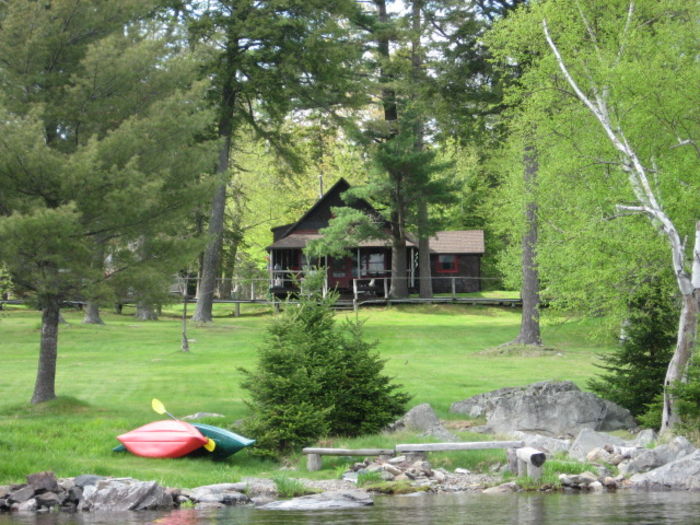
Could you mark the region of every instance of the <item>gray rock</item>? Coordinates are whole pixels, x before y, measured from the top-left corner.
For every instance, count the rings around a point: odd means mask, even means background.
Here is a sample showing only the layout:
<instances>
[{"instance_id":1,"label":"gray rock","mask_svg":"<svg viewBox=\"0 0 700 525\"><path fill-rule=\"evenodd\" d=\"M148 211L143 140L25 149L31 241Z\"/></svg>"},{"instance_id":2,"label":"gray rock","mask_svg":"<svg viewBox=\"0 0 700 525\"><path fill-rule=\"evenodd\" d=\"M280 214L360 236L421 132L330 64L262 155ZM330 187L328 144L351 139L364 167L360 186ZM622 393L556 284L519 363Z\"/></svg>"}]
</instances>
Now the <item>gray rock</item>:
<instances>
[{"instance_id":1,"label":"gray rock","mask_svg":"<svg viewBox=\"0 0 700 525\"><path fill-rule=\"evenodd\" d=\"M643 449L630 460L620 463L619 468L621 473L626 475L644 472L657 468L674 461L695 451L695 447L684 437L676 436L670 443L659 446L653 449Z\"/></svg>"},{"instance_id":2,"label":"gray rock","mask_svg":"<svg viewBox=\"0 0 700 525\"><path fill-rule=\"evenodd\" d=\"M247 483L242 482L238 483L226 483L203 486L181 492L186 496L193 501L205 503L217 502L226 505L234 505L247 503L251 500L243 493L247 488Z\"/></svg>"},{"instance_id":3,"label":"gray rock","mask_svg":"<svg viewBox=\"0 0 700 525\"><path fill-rule=\"evenodd\" d=\"M473 416L487 416L487 426L492 432L506 433L516 430L555 435L576 435L581 429L610 430L635 428L636 424L630 413L623 408L581 390L569 380L561 382L540 382L523 387L505 388L476 396L453 404L449 411Z\"/></svg>"},{"instance_id":4,"label":"gray rock","mask_svg":"<svg viewBox=\"0 0 700 525\"><path fill-rule=\"evenodd\" d=\"M10 486L0 486L0 498L5 498L6 496L10 494L11 490Z\"/></svg>"},{"instance_id":5,"label":"gray rock","mask_svg":"<svg viewBox=\"0 0 700 525\"><path fill-rule=\"evenodd\" d=\"M483 494L508 494L516 492L518 489L516 482L508 482L500 485L488 488L482 491Z\"/></svg>"},{"instance_id":6,"label":"gray rock","mask_svg":"<svg viewBox=\"0 0 700 525\"><path fill-rule=\"evenodd\" d=\"M27 475L27 483L37 492L45 491L50 492L55 492L59 490L59 486L55 474L49 471Z\"/></svg>"},{"instance_id":7,"label":"gray rock","mask_svg":"<svg viewBox=\"0 0 700 525\"><path fill-rule=\"evenodd\" d=\"M649 445L654 442L657 438L656 432L652 429L642 429L636 436L632 443L634 446L645 447Z\"/></svg>"},{"instance_id":8,"label":"gray rock","mask_svg":"<svg viewBox=\"0 0 700 525\"><path fill-rule=\"evenodd\" d=\"M35 492L32 486L27 485L19 489L12 492L9 496L10 500L14 502L21 503L31 499L34 495Z\"/></svg>"},{"instance_id":9,"label":"gray rock","mask_svg":"<svg viewBox=\"0 0 700 525\"><path fill-rule=\"evenodd\" d=\"M61 505L65 499L65 492L63 497L53 492L43 492L45 493L38 494L35 498L39 506L45 507L49 507L49 508Z\"/></svg>"},{"instance_id":10,"label":"gray rock","mask_svg":"<svg viewBox=\"0 0 700 525\"><path fill-rule=\"evenodd\" d=\"M509 435L517 440L523 441L526 446L536 448L550 455L560 452L564 452L568 451L571 445L571 441L567 439L561 439L545 436L540 434L530 433L519 431L513 431Z\"/></svg>"},{"instance_id":11,"label":"gray rock","mask_svg":"<svg viewBox=\"0 0 700 525\"><path fill-rule=\"evenodd\" d=\"M392 424L386 429L392 432L402 430L407 430L432 436L445 441L457 441L457 437L453 434L446 430L432 408L427 402L414 407L410 410L401 418Z\"/></svg>"},{"instance_id":12,"label":"gray rock","mask_svg":"<svg viewBox=\"0 0 700 525\"><path fill-rule=\"evenodd\" d=\"M606 445L616 445L620 446L624 445L624 441L617 437L609 434L597 432L590 429L582 429L570 447L569 452L570 457L579 461L585 461L588 453L596 448L602 448Z\"/></svg>"},{"instance_id":13,"label":"gray rock","mask_svg":"<svg viewBox=\"0 0 700 525\"><path fill-rule=\"evenodd\" d=\"M700 490L700 450L697 450L690 454L687 454L672 462L645 473L633 475L629 480L629 485L633 488L658 490L660 489L693 490Z\"/></svg>"},{"instance_id":14,"label":"gray rock","mask_svg":"<svg viewBox=\"0 0 700 525\"><path fill-rule=\"evenodd\" d=\"M98 482L107 478L103 476L94 475L88 474L78 476L73 480L75 485L81 488L83 488L87 486L94 485Z\"/></svg>"},{"instance_id":15,"label":"gray rock","mask_svg":"<svg viewBox=\"0 0 700 525\"><path fill-rule=\"evenodd\" d=\"M168 492L154 481L141 481L129 478L120 478L118 479L106 479L98 481L95 485L89 485L84 488L83 497L80 506L82 510L119 512L124 511L156 510L171 509L174 505L173 499Z\"/></svg>"},{"instance_id":16,"label":"gray rock","mask_svg":"<svg viewBox=\"0 0 700 525\"><path fill-rule=\"evenodd\" d=\"M317 494L269 503L258 508L265 510L288 510L301 511L331 509L341 509L362 507L373 504L372 499L368 492L356 489L355 490L335 491L330 491Z\"/></svg>"},{"instance_id":17,"label":"gray rock","mask_svg":"<svg viewBox=\"0 0 700 525\"><path fill-rule=\"evenodd\" d=\"M27 500L17 504L15 508L17 512L23 513L36 512L38 508L37 499L31 498Z\"/></svg>"}]
</instances>

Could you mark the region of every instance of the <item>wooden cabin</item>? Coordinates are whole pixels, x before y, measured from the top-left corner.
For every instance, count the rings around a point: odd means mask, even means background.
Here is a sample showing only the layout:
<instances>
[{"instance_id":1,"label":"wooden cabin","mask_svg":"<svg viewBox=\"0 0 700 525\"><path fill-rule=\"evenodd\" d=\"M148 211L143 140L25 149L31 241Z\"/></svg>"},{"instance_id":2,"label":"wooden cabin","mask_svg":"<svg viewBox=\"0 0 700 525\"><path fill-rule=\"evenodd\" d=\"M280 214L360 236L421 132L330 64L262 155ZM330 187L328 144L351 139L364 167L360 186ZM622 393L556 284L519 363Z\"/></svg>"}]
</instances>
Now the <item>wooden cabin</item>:
<instances>
[{"instance_id":1,"label":"wooden cabin","mask_svg":"<svg viewBox=\"0 0 700 525\"><path fill-rule=\"evenodd\" d=\"M272 228L273 244L267 247L269 259L270 290L277 295L283 295L293 290L306 269L316 266L326 267L326 283L329 289L338 289L341 293L359 290L383 294L387 288L391 273L391 248L389 239L368 239L349 249L351 255L340 257L327 257L320 261L309 261L303 252L308 242L321 237L319 230L327 227L332 216L331 208L347 206L340 195L351 187L344 179L340 180L326 192L297 222ZM434 293L471 292L480 290L480 264L484 249L483 230L440 231L429 240L433 289ZM418 239L409 238L407 242L407 265L405 277L409 280L409 290L418 289ZM379 215L369 203L360 199L352 202L352 207L368 213Z\"/></svg>"}]
</instances>

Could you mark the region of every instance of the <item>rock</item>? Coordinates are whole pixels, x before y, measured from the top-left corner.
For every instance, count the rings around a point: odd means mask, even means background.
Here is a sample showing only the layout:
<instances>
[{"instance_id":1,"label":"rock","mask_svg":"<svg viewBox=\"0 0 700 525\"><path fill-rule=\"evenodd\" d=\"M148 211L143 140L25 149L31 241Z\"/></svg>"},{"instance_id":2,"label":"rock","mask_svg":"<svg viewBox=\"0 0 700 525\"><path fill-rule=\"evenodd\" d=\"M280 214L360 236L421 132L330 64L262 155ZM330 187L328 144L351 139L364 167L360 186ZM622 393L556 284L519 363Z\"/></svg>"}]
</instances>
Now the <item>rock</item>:
<instances>
[{"instance_id":1,"label":"rock","mask_svg":"<svg viewBox=\"0 0 700 525\"><path fill-rule=\"evenodd\" d=\"M399 455L388 460L388 464L395 465L403 463L407 461L407 459L405 455Z\"/></svg>"},{"instance_id":2,"label":"rock","mask_svg":"<svg viewBox=\"0 0 700 525\"><path fill-rule=\"evenodd\" d=\"M73 480L75 485L81 488L83 488L87 486L94 485L98 482L107 478L103 476L94 475L88 474L78 476Z\"/></svg>"},{"instance_id":3,"label":"rock","mask_svg":"<svg viewBox=\"0 0 700 525\"><path fill-rule=\"evenodd\" d=\"M395 475L385 470L380 471L380 476L383 481L393 481L395 477Z\"/></svg>"},{"instance_id":4,"label":"rock","mask_svg":"<svg viewBox=\"0 0 700 525\"><path fill-rule=\"evenodd\" d=\"M612 464L612 459L613 455L611 453L600 447L596 447L587 453L586 458L587 462L599 464L602 463L607 463Z\"/></svg>"},{"instance_id":5,"label":"rock","mask_svg":"<svg viewBox=\"0 0 700 525\"><path fill-rule=\"evenodd\" d=\"M358 489L353 490L337 491L330 491L317 494L269 503L258 508L265 510L288 510L299 511L356 508L374 504L368 492Z\"/></svg>"},{"instance_id":6,"label":"rock","mask_svg":"<svg viewBox=\"0 0 700 525\"><path fill-rule=\"evenodd\" d=\"M21 513L36 512L38 508L37 499L31 498L29 499L17 504L16 508L15 506L16 511Z\"/></svg>"},{"instance_id":7,"label":"rock","mask_svg":"<svg viewBox=\"0 0 700 525\"><path fill-rule=\"evenodd\" d=\"M560 439L538 434L519 431L514 431L509 434L513 438L524 442L526 446L535 448L544 452L549 455L553 455L560 452L564 452L568 451L571 445L571 441L567 439Z\"/></svg>"},{"instance_id":8,"label":"rock","mask_svg":"<svg viewBox=\"0 0 700 525\"><path fill-rule=\"evenodd\" d=\"M517 492L518 488L516 482L508 482L500 485L488 488L482 491L483 494L508 494L512 493Z\"/></svg>"},{"instance_id":9,"label":"rock","mask_svg":"<svg viewBox=\"0 0 700 525\"><path fill-rule=\"evenodd\" d=\"M618 465L621 473L626 475L639 473L648 471L674 461L695 451L695 447L684 437L676 436L670 443L656 447L655 449L640 449L639 453L635 454L633 458Z\"/></svg>"},{"instance_id":10,"label":"rock","mask_svg":"<svg viewBox=\"0 0 700 525\"><path fill-rule=\"evenodd\" d=\"M596 481L592 482L588 487L591 491L596 492L601 492L605 491L605 487L601 482L596 480Z\"/></svg>"},{"instance_id":11,"label":"rock","mask_svg":"<svg viewBox=\"0 0 700 525\"><path fill-rule=\"evenodd\" d=\"M247 487L247 483L224 483L198 487L181 493L196 503L220 503L224 505L235 505L249 503L249 497L242 493Z\"/></svg>"},{"instance_id":12,"label":"rock","mask_svg":"<svg viewBox=\"0 0 700 525\"><path fill-rule=\"evenodd\" d=\"M33 474L27 475L27 483L33 488L35 492L40 492L44 491L51 492L57 492L59 488L54 472L46 471Z\"/></svg>"},{"instance_id":13,"label":"rock","mask_svg":"<svg viewBox=\"0 0 700 525\"><path fill-rule=\"evenodd\" d=\"M8 486L0 486L0 499L4 498L11 493L11 488Z\"/></svg>"},{"instance_id":14,"label":"rock","mask_svg":"<svg viewBox=\"0 0 700 525\"><path fill-rule=\"evenodd\" d=\"M635 428L636 424L630 413L623 408L597 397L593 394L581 391L576 385L569 381L535 383L524 387L506 388L483 394L452 404L450 411L475 416L485 415L487 419L487 427L494 433L508 433L516 430L557 435L575 435L585 428L596 430L610 430Z\"/></svg>"},{"instance_id":15,"label":"rock","mask_svg":"<svg viewBox=\"0 0 700 525\"><path fill-rule=\"evenodd\" d=\"M57 506L61 505L65 499L65 492L62 497L57 494L53 492L43 492L45 493L38 494L35 498L39 506L51 508Z\"/></svg>"},{"instance_id":16,"label":"rock","mask_svg":"<svg viewBox=\"0 0 700 525\"><path fill-rule=\"evenodd\" d=\"M82 501L80 506L82 510L119 512L120 511L158 510L174 508L173 498L159 485L154 481L141 481L129 478L120 478L118 479L103 479L92 485L88 485L84 488Z\"/></svg>"},{"instance_id":17,"label":"rock","mask_svg":"<svg viewBox=\"0 0 700 525\"><path fill-rule=\"evenodd\" d=\"M433 436L444 441L457 441L457 437L445 429L432 408L428 403L423 403L411 409L401 418L392 424L388 426L387 430L394 432L400 430L407 430L428 435Z\"/></svg>"},{"instance_id":18,"label":"rock","mask_svg":"<svg viewBox=\"0 0 700 525\"><path fill-rule=\"evenodd\" d=\"M700 490L700 450L695 450L692 454L687 454L672 462L650 471L642 474L635 474L629 480L629 486L635 488L656 490L663 489Z\"/></svg>"},{"instance_id":19,"label":"rock","mask_svg":"<svg viewBox=\"0 0 700 525\"><path fill-rule=\"evenodd\" d=\"M455 474L462 475L470 475L471 473L471 471L467 469L461 468L457 468L454 470Z\"/></svg>"},{"instance_id":20,"label":"rock","mask_svg":"<svg viewBox=\"0 0 700 525\"><path fill-rule=\"evenodd\" d=\"M572 444L569 450L569 456L579 461L585 461L587 454L592 450L596 448L601 448L607 445L624 445L624 441L617 437L609 434L597 432L589 429L582 429Z\"/></svg>"},{"instance_id":21,"label":"rock","mask_svg":"<svg viewBox=\"0 0 700 525\"><path fill-rule=\"evenodd\" d=\"M35 491L31 486L27 485L17 490L12 491L10 495L9 494L9 499L14 502L21 503L33 498Z\"/></svg>"},{"instance_id":22,"label":"rock","mask_svg":"<svg viewBox=\"0 0 700 525\"><path fill-rule=\"evenodd\" d=\"M645 447L656 441L657 437L656 432L652 429L643 429L636 435L632 445L640 447Z\"/></svg>"}]
</instances>

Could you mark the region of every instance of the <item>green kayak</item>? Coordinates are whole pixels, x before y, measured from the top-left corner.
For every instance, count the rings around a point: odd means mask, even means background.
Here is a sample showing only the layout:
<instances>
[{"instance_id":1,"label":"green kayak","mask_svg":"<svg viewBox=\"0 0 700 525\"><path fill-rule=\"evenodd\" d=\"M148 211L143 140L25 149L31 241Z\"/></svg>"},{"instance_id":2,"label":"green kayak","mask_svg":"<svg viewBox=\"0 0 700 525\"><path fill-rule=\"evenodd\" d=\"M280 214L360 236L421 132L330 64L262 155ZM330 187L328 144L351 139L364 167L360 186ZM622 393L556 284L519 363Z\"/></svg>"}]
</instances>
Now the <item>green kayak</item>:
<instances>
[{"instance_id":1,"label":"green kayak","mask_svg":"<svg viewBox=\"0 0 700 525\"><path fill-rule=\"evenodd\" d=\"M192 423L193 426L198 429L202 435L211 439L215 442L216 446L212 452L207 451L204 446L191 452L186 456L209 456L217 460L222 460L227 458L243 448L254 444L256 440L247 438L225 429L211 425L199 423ZM120 452L127 451L123 444L113 448L113 452Z\"/></svg>"}]
</instances>

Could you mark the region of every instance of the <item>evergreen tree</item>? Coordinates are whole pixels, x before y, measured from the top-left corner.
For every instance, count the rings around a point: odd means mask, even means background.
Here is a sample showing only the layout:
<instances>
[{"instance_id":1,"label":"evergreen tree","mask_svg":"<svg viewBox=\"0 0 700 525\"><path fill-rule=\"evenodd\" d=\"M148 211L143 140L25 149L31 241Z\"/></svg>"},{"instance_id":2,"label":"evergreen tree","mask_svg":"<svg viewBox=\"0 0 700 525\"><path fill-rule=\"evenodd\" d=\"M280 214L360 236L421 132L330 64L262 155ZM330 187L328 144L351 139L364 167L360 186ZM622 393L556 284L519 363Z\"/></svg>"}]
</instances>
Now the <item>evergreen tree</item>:
<instances>
[{"instance_id":1,"label":"evergreen tree","mask_svg":"<svg viewBox=\"0 0 700 525\"><path fill-rule=\"evenodd\" d=\"M194 65L188 57L174 50L148 18L160 4L146 1L60 0L39 3L29 0L20 0L0 5L0 42L2 90L0 97L0 200L0 259L6 264L18 291L33 299L43 311L39 365L32 403L54 399L59 311L63 301L94 293L99 283L138 274L174 254L179 262L189 257L188 243L180 243L179 218L202 197L205 188L195 182L208 148L197 140L210 118L202 104L206 84L194 84ZM143 238L177 249L153 250L144 258L136 254L135 244Z\"/></svg>"}]
</instances>

